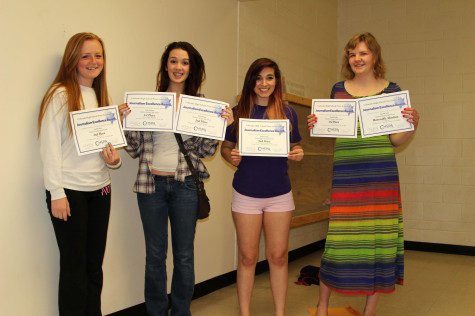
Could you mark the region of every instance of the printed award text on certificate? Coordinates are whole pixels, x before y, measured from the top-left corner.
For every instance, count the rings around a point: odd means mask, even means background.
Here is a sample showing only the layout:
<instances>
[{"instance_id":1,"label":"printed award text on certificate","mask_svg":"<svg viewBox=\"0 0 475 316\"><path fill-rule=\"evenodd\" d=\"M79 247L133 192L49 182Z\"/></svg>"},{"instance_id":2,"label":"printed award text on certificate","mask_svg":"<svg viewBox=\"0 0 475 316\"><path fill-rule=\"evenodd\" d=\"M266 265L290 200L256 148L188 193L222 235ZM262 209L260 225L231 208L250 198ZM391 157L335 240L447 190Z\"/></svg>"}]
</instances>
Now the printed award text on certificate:
<instances>
[{"instance_id":1,"label":"printed award text on certificate","mask_svg":"<svg viewBox=\"0 0 475 316\"><path fill-rule=\"evenodd\" d=\"M405 119L401 113L402 109L411 107L408 91L398 92L363 98L357 100L361 132L363 138L396 133L414 130L414 126Z\"/></svg>"},{"instance_id":2,"label":"printed award text on certificate","mask_svg":"<svg viewBox=\"0 0 475 316\"><path fill-rule=\"evenodd\" d=\"M280 157L288 157L290 149L289 119L282 120L254 119L247 119L239 118L239 148L241 156L257 156Z\"/></svg>"},{"instance_id":3,"label":"printed award text on certificate","mask_svg":"<svg viewBox=\"0 0 475 316\"><path fill-rule=\"evenodd\" d=\"M190 135L220 140L224 140L225 133L227 124L227 120L221 116L222 111L228 104L220 101L185 95L180 95L177 115L175 132Z\"/></svg>"},{"instance_id":4,"label":"printed award text on certificate","mask_svg":"<svg viewBox=\"0 0 475 316\"><path fill-rule=\"evenodd\" d=\"M349 99L312 99L312 108L311 113L316 115L318 119L317 122L310 132L310 137L328 137L351 138L357 138L357 116L356 109L357 101Z\"/></svg>"},{"instance_id":5,"label":"printed award text on certificate","mask_svg":"<svg viewBox=\"0 0 475 316\"><path fill-rule=\"evenodd\" d=\"M175 104L176 94L169 92L126 92L125 97L125 103L127 103L131 111L129 115L124 118L124 130L147 131L164 131L173 132L175 127Z\"/></svg>"},{"instance_id":6,"label":"printed award text on certificate","mask_svg":"<svg viewBox=\"0 0 475 316\"><path fill-rule=\"evenodd\" d=\"M70 118L73 132L73 136L78 154L83 155L102 151L105 146L110 143L116 148L122 147L127 145L120 121L120 117L117 104L113 106L110 106L70 112Z\"/></svg>"}]
</instances>

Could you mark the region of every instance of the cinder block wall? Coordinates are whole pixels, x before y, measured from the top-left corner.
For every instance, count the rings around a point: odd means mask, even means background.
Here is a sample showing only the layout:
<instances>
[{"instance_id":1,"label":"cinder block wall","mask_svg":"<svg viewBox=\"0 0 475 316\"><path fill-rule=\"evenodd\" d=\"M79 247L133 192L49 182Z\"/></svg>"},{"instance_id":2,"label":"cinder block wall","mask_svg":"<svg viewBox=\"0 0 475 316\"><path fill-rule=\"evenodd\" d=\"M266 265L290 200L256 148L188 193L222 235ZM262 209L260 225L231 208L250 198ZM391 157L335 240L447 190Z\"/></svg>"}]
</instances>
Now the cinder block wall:
<instances>
[{"instance_id":1,"label":"cinder block wall","mask_svg":"<svg viewBox=\"0 0 475 316\"><path fill-rule=\"evenodd\" d=\"M340 62L344 46L350 37L358 32L371 31L382 45L384 58L389 70L386 78L397 83L405 90L409 90L412 104L421 112L422 119L416 135L408 145L398 150L397 157L400 172L406 240L459 245L475 246L475 131L473 127L475 119L475 35L475 2L468 0L338 0L338 61Z\"/></svg>"}]
</instances>

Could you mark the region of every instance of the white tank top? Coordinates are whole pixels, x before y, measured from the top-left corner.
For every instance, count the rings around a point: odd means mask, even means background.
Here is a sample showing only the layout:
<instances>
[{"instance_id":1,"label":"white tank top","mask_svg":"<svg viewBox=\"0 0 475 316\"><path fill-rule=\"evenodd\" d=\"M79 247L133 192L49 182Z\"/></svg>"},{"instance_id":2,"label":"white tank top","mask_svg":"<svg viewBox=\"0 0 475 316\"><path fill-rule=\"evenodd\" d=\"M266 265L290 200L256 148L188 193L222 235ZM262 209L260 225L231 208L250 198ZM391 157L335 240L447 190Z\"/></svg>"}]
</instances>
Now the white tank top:
<instances>
[{"instance_id":1,"label":"white tank top","mask_svg":"<svg viewBox=\"0 0 475 316\"><path fill-rule=\"evenodd\" d=\"M157 171L166 172L176 172L178 161L179 147L173 132L152 132L153 140L153 148L152 169ZM184 141L192 137L192 136L182 134L183 141Z\"/></svg>"}]
</instances>

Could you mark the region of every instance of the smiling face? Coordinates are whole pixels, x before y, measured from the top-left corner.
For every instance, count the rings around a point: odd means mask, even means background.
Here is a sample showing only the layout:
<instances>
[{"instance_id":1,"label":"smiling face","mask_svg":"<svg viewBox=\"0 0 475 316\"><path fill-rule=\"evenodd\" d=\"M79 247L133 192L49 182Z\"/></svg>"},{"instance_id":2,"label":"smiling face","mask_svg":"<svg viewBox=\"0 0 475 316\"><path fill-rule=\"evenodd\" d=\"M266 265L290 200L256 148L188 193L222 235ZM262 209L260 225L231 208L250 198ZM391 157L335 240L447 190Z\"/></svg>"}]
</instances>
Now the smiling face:
<instances>
[{"instance_id":1,"label":"smiling face","mask_svg":"<svg viewBox=\"0 0 475 316\"><path fill-rule=\"evenodd\" d=\"M95 40L86 40L83 44L81 50L79 61L77 67L77 78L79 84L88 87L92 87L93 82L96 77L99 76L103 69L104 63L103 54L103 50L102 46L99 41L94 39Z\"/></svg>"},{"instance_id":2,"label":"smiling face","mask_svg":"<svg viewBox=\"0 0 475 316\"><path fill-rule=\"evenodd\" d=\"M256 98L255 103L259 105L264 105L264 106L268 105L269 98L273 93L275 89L276 83L275 72L273 68L269 67L264 67L261 71L257 77L254 89L254 93L256 94Z\"/></svg>"},{"instance_id":3,"label":"smiling face","mask_svg":"<svg viewBox=\"0 0 475 316\"><path fill-rule=\"evenodd\" d=\"M170 81L170 85L174 84L175 85L184 85L189 74L190 68L190 62L188 53L185 50L178 48L171 50L168 58L166 70L168 74Z\"/></svg>"},{"instance_id":4,"label":"smiling face","mask_svg":"<svg viewBox=\"0 0 475 316\"><path fill-rule=\"evenodd\" d=\"M368 73L374 74L374 61L373 54L368 48L365 42L359 42L355 48L350 50L348 54L349 60L349 64L352 70L356 76L364 74L370 74Z\"/></svg>"}]
</instances>

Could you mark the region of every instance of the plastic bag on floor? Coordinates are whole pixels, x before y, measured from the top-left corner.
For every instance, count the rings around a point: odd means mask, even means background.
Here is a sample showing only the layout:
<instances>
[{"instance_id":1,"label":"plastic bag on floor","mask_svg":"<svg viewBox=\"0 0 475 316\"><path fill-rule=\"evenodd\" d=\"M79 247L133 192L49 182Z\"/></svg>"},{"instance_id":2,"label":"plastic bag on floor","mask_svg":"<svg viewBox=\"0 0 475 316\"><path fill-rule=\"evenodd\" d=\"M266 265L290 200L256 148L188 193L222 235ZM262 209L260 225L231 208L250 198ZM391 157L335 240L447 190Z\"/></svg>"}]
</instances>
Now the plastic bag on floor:
<instances>
[{"instance_id":1,"label":"plastic bag on floor","mask_svg":"<svg viewBox=\"0 0 475 316\"><path fill-rule=\"evenodd\" d=\"M329 308L328 311L328 315L331 316L361 316L361 314L350 306L349 306L345 308ZM310 308L312 309L308 309L309 313L314 316L316 315L317 308Z\"/></svg>"}]
</instances>

